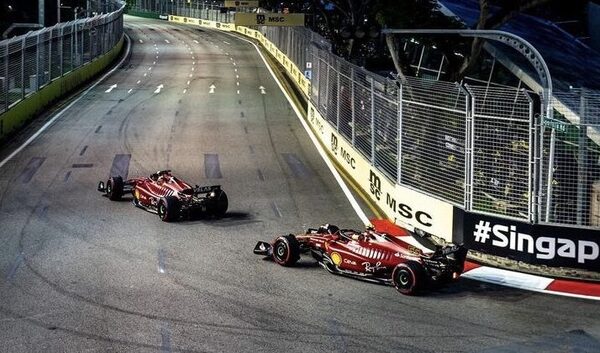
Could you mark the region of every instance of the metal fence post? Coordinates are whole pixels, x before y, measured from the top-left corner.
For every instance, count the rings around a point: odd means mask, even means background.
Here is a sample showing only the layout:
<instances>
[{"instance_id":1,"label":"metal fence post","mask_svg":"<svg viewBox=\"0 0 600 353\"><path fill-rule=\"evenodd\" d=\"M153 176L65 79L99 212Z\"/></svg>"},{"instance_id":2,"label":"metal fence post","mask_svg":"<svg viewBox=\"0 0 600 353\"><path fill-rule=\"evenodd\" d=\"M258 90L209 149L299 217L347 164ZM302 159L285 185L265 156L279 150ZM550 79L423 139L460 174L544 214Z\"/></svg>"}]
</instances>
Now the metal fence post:
<instances>
[{"instance_id":1,"label":"metal fence post","mask_svg":"<svg viewBox=\"0 0 600 353\"><path fill-rule=\"evenodd\" d=\"M397 81L399 86L397 97L398 102L397 109L397 176L396 180L399 185L402 180L402 126L403 116L402 118L403 110L402 112L403 106L402 98L403 92L403 86L402 82Z\"/></svg>"},{"instance_id":2,"label":"metal fence post","mask_svg":"<svg viewBox=\"0 0 600 353\"><path fill-rule=\"evenodd\" d=\"M577 202L576 223L579 225L587 224L587 217L583 216L587 213L584 207L584 199L586 196L586 190L588 190L588 173L587 162L588 158L587 143L587 104L585 96L586 92L585 88L581 88L580 95L580 123L578 137L578 167L577 190Z\"/></svg>"},{"instance_id":3,"label":"metal fence post","mask_svg":"<svg viewBox=\"0 0 600 353\"><path fill-rule=\"evenodd\" d=\"M371 162L374 167L376 165L375 148L375 138L376 134L375 123L374 90L374 78L371 77L370 98L371 112Z\"/></svg>"},{"instance_id":4,"label":"metal fence post","mask_svg":"<svg viewBox=\"0 0 600 353\"><path fill-rule=\"evenodd\" d=\"M340 128L340 99L341 101L340 92L340 77L339 62L335 61L338 63L338 69L336 73L337 82L336 89L337 93L336 102L336 131L339 132Z\"/></svg>"},{"instance_id":5,"label":"metal fence post","mask_svg":"<svg viewBox=\"0 0 600 353\"><path fill-rule=\"evenodd\" d=\"M64 43L63 45L64 37L63 35L64 31L64 27L61 26L60 29L59 49L60 57L59 56L60 64L60 76L63 76L64 74L64 67L63 63L64 57L63 53L64 49Z\"/></svg>"},{"instance_id":6,"label":"metal fence post","mask_svg":"<svg viewBox=\"0 0 600 353\"><path fill-rule=\"evenodd\" d=\"M466 109L465 124L465 133L464 156L465 163L464 168L465 174L464 185L465 183L464 192L464 208L468 211L472 210L473 204L474 162L474 153L475 122L473 113L475 105L475 97L470 92L467 84L463 85L459 85L459 87L465 94L465 105Z\"/></svg>"},{"instance_id":7,"label":"metal fence post","mask_svg":"<svg viewBox=\"0 0 600 353\"><path fill-rule=\"evenodd\" d=\"M36 91L39 89L40 85L40 53L39 48L40 44L40 40L39 33L36 37Z\"/></svg>"},{"instance_id":8,"label":"metal fence post","mask_svg":"<svg viewBox=\"0 0 600 353\"><path fill-rule=\"evenodd\" d=\"M24 35L21 41L21 48L20 52L21 56L21 99L24 99L25 95L25 53L26 39L29 35Z\"/></svg>"},{"instance_id":9,"label":"metal fence post","mask_svg":"<svg viewBox=\"0 0 600 353\"><path fill-rule=\"evenodd\" d=\"M351 67L351 102L352 106L351 113L352 125L351 136L352 142L351 140L352 146L356 147L355 146L356 131L355 114L355 88L354 90L355 84L354 85L355 79L355 69Z\"/></svg>"}]
</instances>

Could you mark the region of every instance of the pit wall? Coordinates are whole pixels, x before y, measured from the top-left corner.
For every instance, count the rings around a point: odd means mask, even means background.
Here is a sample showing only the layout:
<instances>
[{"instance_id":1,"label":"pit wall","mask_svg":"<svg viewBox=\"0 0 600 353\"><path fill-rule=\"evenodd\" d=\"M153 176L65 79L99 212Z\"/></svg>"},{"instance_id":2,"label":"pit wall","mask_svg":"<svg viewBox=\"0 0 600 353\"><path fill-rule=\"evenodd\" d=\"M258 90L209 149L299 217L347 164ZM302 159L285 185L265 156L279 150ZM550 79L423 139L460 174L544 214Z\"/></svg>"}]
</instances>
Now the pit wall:
<instances>
[{"instance_id":1,"label":"pit wall","mask_svg":"<svg viewBox=\"0 0 600 353\"><path fill-rule=\"evenodd\" d=\"M44 87L33 93L13 106L7 111L0 115L0 141L12 134L36 116L41 113L53 103L73 91L78 87L106 69L119 55L123 47L124 41L124 37L122 37L118 44L105 54L82 66L49 83Z\"/></svg>"},{"instance_id":2,"label":"pit wall","mask_svg":"<svg viewBox=\"0 0 600 353\"><path fill-rule=\"evenodd\" d=\"M453 223L454 211L454 206L450 204L391 182L384 174L380 172L334 129L324 117L320 115L315 105L308 99L308 113L307 122L330 157L365 195L369 195L371 202L384 213L386 217L400 225L418 228L442 238L447 241L452 241L455 228ZM284 67L288 75L301 92L309 99L311 84L300 69L281 51L260 32L249 28L226 23L169 15L169 21L179 23L196 25L231 32L236 32L256 40Z\"/></svg>"}]
</instances>

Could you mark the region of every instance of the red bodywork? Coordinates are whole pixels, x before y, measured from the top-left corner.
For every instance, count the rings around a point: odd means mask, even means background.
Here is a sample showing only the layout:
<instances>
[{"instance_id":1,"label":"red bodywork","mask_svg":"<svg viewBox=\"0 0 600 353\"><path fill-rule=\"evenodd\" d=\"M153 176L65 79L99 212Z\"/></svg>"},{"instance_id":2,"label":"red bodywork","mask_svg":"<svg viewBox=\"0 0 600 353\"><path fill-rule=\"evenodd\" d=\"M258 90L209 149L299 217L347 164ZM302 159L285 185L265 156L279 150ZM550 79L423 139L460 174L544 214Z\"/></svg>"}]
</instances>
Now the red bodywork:
<instances>
[{"instance_id":1,"label":"red bodywork","mask_svg":"<svg viewBox=\"0 0 600 353\"><path fill-rule=\"evenodd\" d=\"M106 182L106 187L103 181L99 183L98 190L104 193L112 200L119 200L124 194L131 193L133 197L133 205L158 214L163 221L174 221L183 216L191 216L195 214L208 213L220 217L224 215L228 206L227 196L219 185L209 186L193 186L174 176L170 170L164 170L153 174L149 177L141 177L129 179L124 181L120 176L112 177Z\"/></svg>"},{"instance_id":2,"label":"red bodywork","mask_svg":"<svg viewBox=\"0 0 600 353\"><path fill-rule=\"evenodd\" d=\"M132 185L132 194L141 206L150 207L156 207L159 200L163 197L170 196L174 196L182 200L186 200L192 198L194 193L194 189L191 185L169 173L158 177L155 180L149 177L144 177L129 179L126 183Z\"/></svg>"},{"instance_id":3,"label":"red bodywork","mask_svg":"<svg viewBox=\"0 0 600 353\"><path fill-rule=\"evenodd\" d=\"M428 253L402 240L415 234L386 220L372 220L373 227L362 232L340 229L334 226L325 225L317 229L310 229L304 233L296 235L280 236L271 244L259 242L254 251L257 254L270 256L278 263L285 266L293 265L299 258L299 253L309 253L325 268L331 272L379 282L396 284L394 278L398 268L407 269L419 282L415 287L421 286L422 282L448 282L458 277L462 272L467 250L461 246L455 245L440 246ZM402 292L409 295L413 292Z\"/></svg>"}]
</instances>

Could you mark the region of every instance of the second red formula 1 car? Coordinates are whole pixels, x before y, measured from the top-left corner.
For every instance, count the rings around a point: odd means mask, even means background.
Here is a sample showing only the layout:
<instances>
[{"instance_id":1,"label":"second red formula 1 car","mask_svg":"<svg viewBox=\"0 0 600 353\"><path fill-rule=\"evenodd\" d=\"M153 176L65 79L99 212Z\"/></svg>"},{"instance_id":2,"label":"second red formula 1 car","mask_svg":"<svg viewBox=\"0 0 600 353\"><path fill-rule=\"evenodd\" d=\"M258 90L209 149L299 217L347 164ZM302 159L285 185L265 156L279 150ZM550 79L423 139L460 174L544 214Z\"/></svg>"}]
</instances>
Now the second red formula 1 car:
<instances>
[{"instance_id":1,"label":"second red formula 1 car","mask_svg":"<svg viewBox=\"0 0 600 353\"><path fill-rule=\"evenodd\" d=\"M332 273L345 275L357 278L392 284L400 293L412 295L433 284L443 284L456 280L463 270L467 249L460 245L437 246L435 252L427 253L405 242L402 238L413 234L407 230L385 220L373 220L374 228L368 228L363 232L338 228L332 225L325 225L315 229L309 229L305 233L297 235L290 234L277 237L272 243L258 242L253 253L273 258L276 263L285 266L291 266L299 260L301 253L310 253L320 265Z\"/></svg>"},{"instance_id":2,"label":"second red formula 1 car","mask_svg":"<svg viewBox=\"0 0 600 353\"><path fill-rule=\"evenodd\" d=\"M184 181L172 175L170 170L163 170L146 177L142 177L124 180L119 176L109 178L106 184L99 182L98 191L103 192L111 201L120 200L124 194L129 193L133 194L133 204L148 211L158 214L161 220L168 222L176 221L182 217L190 217L195 215L204 214L221 217L226 213L228 206L228 199L226 194L219 185L209 186L192 186Z\"/></svg>"}]
</instances>

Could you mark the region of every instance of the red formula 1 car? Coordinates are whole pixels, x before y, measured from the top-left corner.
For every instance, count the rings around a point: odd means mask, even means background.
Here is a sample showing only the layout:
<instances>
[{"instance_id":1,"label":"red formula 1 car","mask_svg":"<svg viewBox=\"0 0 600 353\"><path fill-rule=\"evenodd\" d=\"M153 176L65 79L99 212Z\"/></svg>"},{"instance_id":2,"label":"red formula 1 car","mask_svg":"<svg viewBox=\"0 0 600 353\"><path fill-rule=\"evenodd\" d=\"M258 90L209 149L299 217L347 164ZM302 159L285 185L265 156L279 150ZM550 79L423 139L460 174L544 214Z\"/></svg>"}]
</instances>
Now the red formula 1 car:
<instances>
[{"instance_id":1,"label":"red formula 1 car","mask_svg":"<svg viewBox=\"0 0 600 353\"><path fill-rule=\"evenodd\" d=\"M467 251L462 245L437 246L434 252L426 253L402 240L403 237L410 236L411 232L388 221L380 220L373 220L374 228L368 228L363 232L338 228L332 225L325 225L315 229L309 228L305 233L297 235L290 234L277 237L273 243L258 242L254 249L255 254L271 257L277 263L284 266L291 266L299 260L301 253L310 253L320 265L332 273L393 285L400 293L412 295L427 287L437 284L445 284L454 280L462 273Z\"/></svg>"},{"instance_id":2,"label":"red formula 1 car","mask_svg":"<svg viewBox=\"0 0 600 353\"><path fill-rule=\"evenodd\" d=\"M161 220L168 222L175 221L183 217L191 217L196 215L205 214L221 218L228 209L228 199L226 194L219 185L211 186L193 186L172 175L170 170L163 170L146 177L142 177L124 180L120 176L112 177L105 183L99 181L98 191L103 192L112 201L120 200L124 194L129 193L133 194L133 204L148 211L158 214Z\"/></svg>"}]
</instances>

